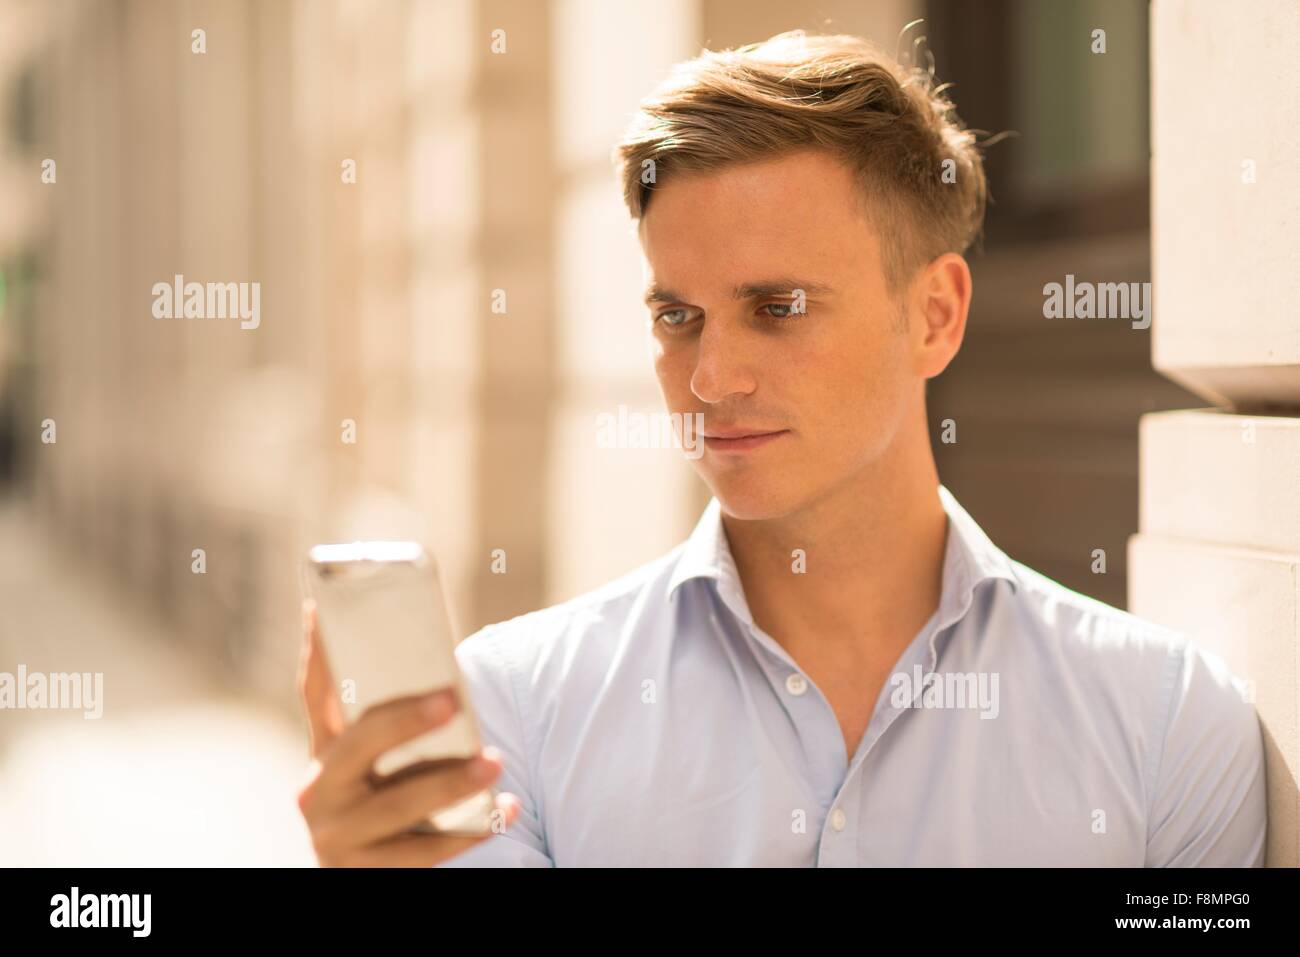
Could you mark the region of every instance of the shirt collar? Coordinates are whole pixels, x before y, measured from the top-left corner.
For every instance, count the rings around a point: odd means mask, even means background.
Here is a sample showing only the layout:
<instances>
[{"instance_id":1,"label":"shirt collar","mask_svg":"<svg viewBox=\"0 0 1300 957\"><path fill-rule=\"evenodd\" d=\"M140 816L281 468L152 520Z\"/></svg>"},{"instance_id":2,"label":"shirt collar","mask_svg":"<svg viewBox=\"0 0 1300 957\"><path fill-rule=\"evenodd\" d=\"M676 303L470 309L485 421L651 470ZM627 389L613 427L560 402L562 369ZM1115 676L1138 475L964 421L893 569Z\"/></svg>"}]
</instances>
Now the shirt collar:
<instances>
[{"instance_id":1,"label":"shirt collar","mask_svg":"<svg viewBox=\"0 0 1300 957\"><path fill-rule=\"evenodd\" d=\"M974 591L982 582L993 579L1005 579L1018 589L1018 580L1010 559L988 537L944 485L938 485L938 494L949 520L942 581L942 592L934 636L964 616L972 603ZM748 624L753 624L722 523L720 503L714 496L709 502L679 556L668 584L668 598L673 599L681 585L692 579L712 579L725 602Z\"/></svg>"}]
</instances>

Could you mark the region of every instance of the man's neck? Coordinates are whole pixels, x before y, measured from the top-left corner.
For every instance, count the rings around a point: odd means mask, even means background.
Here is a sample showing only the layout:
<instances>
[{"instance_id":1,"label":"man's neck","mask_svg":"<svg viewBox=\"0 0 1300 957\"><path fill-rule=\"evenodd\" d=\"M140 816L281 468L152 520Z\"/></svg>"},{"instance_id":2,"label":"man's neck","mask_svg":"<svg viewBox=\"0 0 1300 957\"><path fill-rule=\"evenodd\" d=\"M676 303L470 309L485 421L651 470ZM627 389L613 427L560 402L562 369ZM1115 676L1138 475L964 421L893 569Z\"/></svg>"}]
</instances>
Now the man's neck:
<instances>
[{"instance_id":1,"label":"man's neck","mask_svg":"<svg viewBox=\"0 0 1300 957\"><path fill-rule=\"evenodd\" d=\"M948 519L937 494L938 478L924 429L904 440L912 447L896 449L882 462L807 507L779 518L751 521L722 516L728 539L754 622L800 661L828 655L850 661L874 660L883 656L891 663L936 609L940 598ZM796 549L801 550L806 565L801 572Z\"/></svg>"}]
</instances>

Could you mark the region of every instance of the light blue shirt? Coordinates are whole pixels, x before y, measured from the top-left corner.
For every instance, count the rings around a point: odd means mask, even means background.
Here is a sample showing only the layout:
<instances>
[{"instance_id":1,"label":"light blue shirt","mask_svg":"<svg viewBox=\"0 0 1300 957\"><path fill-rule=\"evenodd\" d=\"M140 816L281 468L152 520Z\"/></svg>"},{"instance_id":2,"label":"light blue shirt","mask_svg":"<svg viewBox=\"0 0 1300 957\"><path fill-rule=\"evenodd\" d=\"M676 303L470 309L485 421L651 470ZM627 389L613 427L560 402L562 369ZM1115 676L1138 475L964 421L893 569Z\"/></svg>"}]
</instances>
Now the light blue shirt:
<instances>
[{"instance_id":1,"label":"light blue shirt","mask_svg":"<svg viewBox=\"0 0 1300 957\"><path fill-rule=\"evenodd\" d=\"M869 725L850 761L832 706L791 655L753 623L714 498L688 540L660 559L578 599L486 627L456 649L485 742L501 749L505 768L496 786L520 796L523 812L511 827L448 862L446 866L1262 866L1265 846L1266 808L1262 734L1245 686L1219 659L1171 631L1071 591L1004 555L942 486L938 488L949 522L939 607L902 654L880 693Z\"/></svg>"}]
</instances>

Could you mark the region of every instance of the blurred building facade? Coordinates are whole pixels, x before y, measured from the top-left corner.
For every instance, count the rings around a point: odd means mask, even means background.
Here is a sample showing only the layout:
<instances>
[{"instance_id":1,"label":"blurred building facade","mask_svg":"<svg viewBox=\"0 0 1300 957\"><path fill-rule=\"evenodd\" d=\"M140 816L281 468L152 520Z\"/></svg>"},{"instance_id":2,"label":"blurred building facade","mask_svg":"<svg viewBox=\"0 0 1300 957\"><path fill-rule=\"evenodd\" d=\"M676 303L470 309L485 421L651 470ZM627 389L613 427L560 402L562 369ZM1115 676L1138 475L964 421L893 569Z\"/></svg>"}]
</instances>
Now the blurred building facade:
<instances>
[{"instance_id":1,"label":"blurred building facade","mask_svg":"<svg viewBox=\"0 0 1300 957\"><path fill-rule=\"evenodd\" d=\"M688 533L708 495L677 451L598 448L597 414L662 409L651 365L635 240L610 163L610 150L637 103L675 63L709 46L732 45L820 21L781 3L671 1L647 11L591 0L437 0L166 3L144 0L17 1L4 7L3 89L9 105L3 164L6 208L0 251L11 293L4 329L10 481L63 542L69 576L111 576L124 600L154 610L192 651L224 669L229 680L292 707L300 558L314 541L417 536L438 554L460 633L575 595L665 552ZM256 329L228 319L155 319L153 287L182 282L259 282L261 317ZM888 44L915 11L912 3L853 4L829 3L821 16Z\"/></svg>"},{"instance_id":2,"label":"blurred building facade","mask_svg":"<svg viewBox=\"0 0 1300 957\"><path fill-rule=\"evenodd\" d=\"M1126 608L1126 542L1138 523L1138 417L1145 412L1194 405L1198 399L1151 368L1151 331L1121 320L1045 318L1044 286L1067 281L1145 283L1151 281L1148 4L1111 0L1042 4L1027 0L933 0L926 28L944 80L952 82L959 112L973 128L1010 135L988 147L986 167L991 190L982 255L972 257L975 292L965 345L948 370L931 384L928 412L937 438L946 419L955 423L955 443L934 442L941 475L997 543L1015 558L1082 593Z\"/></svg>"}]
</instances>

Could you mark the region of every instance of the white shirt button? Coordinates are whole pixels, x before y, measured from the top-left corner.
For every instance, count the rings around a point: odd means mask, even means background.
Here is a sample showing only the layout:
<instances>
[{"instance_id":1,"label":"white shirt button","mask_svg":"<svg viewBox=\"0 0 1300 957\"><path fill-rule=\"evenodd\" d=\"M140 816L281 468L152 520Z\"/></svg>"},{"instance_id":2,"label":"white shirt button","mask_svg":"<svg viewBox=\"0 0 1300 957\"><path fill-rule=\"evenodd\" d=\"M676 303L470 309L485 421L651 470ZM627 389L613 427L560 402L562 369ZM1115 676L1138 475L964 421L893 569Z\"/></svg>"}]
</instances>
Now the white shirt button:
<instances>
[{"instance_id":1,"label":"white shirt button","mask_svg":"<svg viewBox=\"0 0 1300 957\"><path fill-rule=\"evenodd\" d=\"M802 695L807 691L807 681L802 675L796 672L790 674L787 678L785 683L788 691L792 694L797 696Z\"/></svg>"},{"instance_id":2,"label":"white shirt button","mask_svg":"<svg viewBox=\"0 0 1300 957\"><path fill-rule=\"evenodd\" d=\"M837 832L842 831L846 823L846 816L842 809L836 807L830 817L831 827Z\"/></svg>"}]
</instances>

